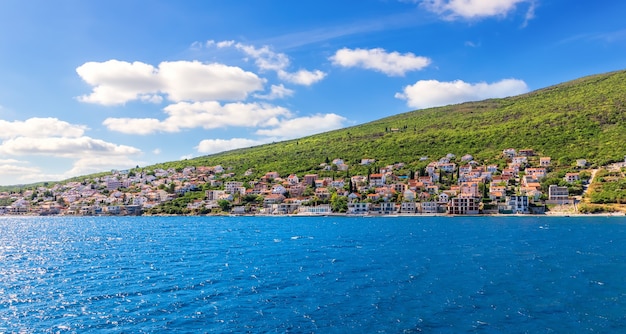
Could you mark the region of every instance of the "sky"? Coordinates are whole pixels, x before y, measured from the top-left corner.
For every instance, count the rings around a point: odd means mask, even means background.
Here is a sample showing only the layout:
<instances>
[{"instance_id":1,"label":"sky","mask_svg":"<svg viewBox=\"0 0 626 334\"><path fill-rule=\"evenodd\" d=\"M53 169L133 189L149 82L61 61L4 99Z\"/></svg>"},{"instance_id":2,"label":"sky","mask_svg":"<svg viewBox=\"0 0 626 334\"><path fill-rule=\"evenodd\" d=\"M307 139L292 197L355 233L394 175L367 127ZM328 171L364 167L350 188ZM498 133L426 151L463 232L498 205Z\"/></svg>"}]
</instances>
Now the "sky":
<instances>
[{"instance_id":1,"label":"sky","mask_svg":"<svg viewBox=\"0 0 626 334\"><path fill-rule=\"evenodd\" d=\"M412 110L490 98L513 96L588 75L626 69L626 1L602 0L342 0L255 1L223 0L202 1L126 0L89 1L77 0L0 0L0 185L26 184L43 181L56 181L87 174L192 158L227 150L290 139L360 124Z\"/></svg>"}]
</instances>

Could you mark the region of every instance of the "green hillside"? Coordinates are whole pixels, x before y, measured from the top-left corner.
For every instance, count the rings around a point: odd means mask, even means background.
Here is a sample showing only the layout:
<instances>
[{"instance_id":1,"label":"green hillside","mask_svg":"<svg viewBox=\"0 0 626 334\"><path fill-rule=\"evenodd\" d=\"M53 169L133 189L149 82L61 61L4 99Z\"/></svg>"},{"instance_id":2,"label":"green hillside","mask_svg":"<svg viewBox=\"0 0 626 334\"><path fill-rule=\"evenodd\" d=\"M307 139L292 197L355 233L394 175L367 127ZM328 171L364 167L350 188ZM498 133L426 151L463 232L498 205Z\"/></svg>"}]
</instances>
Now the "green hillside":
<instances>
[{"instance_id":1,"label":"green hillside","mask_svg":"<svg viewBox=\"0 0 626 334\"><path fill-rule=\"evenodd\" d=\"M568 167L575 159L585 158L592 164L603 165L610 162L623 160L626 151L626 70L591 76L513 97L481 101L408 112L365 124L293 140L226 152L185 161L160 164L159 167L179 167L183 165L220 165L234 168L234 172L239 174L250 168L260 173L275 171L284 174L293 172L300 173L314 170L327 159L341 158L353 167L363 158L374 158L381 164L404 162L416 168L420 166L419 157L424 156L438 158L448 153L459 155L471 154L478 160L488 160L497 157L504 148L531 148L544 155L550 156L559 165Z\"/></svg>"},{"instance_id":2,"label":"green hillside","mask_svg":"<svg viewBox=\"0 0 626 334\"><path fill-rule=\"evenodd\" d=\"M183 161L168 162L144 168L159 168L220 165L231 168L239 176L249 169L256 171L254 177L269 171L277 171L282 175L290 173L301 174L319 169L319 165L327 159L342 158L350 167L351 175L368 170L358 164L362 158L376 159L379 166L402 161L414 170L424 166L428 161L419 161L422 156L436 159L449 153L457 155L472 154L476 160L484 162L497 158L504 148L531 148L543 155L552 157L553 165L570 166L577 158L586 158L591 164L602 165L615 161L623 161L626 150L626 71L620 71L587 77L513 97L473 102L409 112L356 126L298 139L225 152Z\"/></svg>"}]
</instances>

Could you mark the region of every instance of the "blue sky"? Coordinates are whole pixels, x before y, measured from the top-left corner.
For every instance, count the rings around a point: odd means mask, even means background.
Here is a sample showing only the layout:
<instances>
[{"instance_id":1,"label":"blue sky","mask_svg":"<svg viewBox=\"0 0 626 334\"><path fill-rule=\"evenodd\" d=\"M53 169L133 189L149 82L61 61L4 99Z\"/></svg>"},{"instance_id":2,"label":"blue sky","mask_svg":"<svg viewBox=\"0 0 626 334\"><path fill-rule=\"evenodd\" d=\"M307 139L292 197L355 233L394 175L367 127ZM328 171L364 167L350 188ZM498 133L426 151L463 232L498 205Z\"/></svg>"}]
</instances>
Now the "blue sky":
<instances>
[{"instance_id":1,"label":"blue sky","mask_svg":"<svg viewBox=\"0 0 626 334\"><path fill-rule=\"evenodd\" d=\"M584 76L626 68L626 1L538 0L383 0L333 1L328 0L266 1L215 0L211 1L131 1L3 0L0 4L0 185L60 180L90 173L196 157L230 149L299 137L363 123L407 111L473 100L515 95Z\"/></svg>"}]
</instances>

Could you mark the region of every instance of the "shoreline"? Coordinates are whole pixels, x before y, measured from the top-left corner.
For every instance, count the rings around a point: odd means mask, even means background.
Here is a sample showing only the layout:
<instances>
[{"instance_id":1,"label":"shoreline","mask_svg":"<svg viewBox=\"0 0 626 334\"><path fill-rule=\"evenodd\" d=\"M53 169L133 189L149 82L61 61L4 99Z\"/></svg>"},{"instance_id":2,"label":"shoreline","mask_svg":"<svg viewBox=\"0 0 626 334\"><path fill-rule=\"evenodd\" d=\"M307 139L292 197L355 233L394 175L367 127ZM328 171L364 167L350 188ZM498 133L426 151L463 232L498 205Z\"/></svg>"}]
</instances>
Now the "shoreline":
<instances>
[{"instance_id":1,"label":"shoreline","mask_svg":"<svg viewBox=\"0 0 626 334\"><path fill-rule=\"evenodd\" d=\"M389 214L376 214L372 215L368 214L354 214L338 213L316 214L280 214L276 215L270 214L226 214L188 215L170 215L166 214L148 215L38 215L34 214L8 215L6 214L0 215L0 219L4 218L29 217L73 217L77 218L98 217L336 217L359 218L389 218L412 217L511 217L626 217L626 212L596 213L581 213L559 212L547 212L543 214L472 214L460 215L443 213L409 214L405 213Z\"/></svg>"}]
</instances>

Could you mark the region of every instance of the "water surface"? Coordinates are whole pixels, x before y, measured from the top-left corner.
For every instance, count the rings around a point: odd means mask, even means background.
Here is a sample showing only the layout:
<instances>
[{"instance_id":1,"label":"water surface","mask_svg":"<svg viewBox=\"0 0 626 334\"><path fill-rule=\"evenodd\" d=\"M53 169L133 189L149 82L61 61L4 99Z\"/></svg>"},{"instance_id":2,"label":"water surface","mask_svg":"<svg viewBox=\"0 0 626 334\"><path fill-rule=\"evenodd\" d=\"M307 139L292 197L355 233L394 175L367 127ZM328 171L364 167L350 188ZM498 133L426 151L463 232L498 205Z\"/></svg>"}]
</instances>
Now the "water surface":
<instances>
[{"instance_id":1,"label":"water surface","mask_svg":"<svg viewBox=\"0 0 626 334\"><path fill-rule=\"evenodd\" d=\"M554 218L542 217L417 217L386 218L300 217L135 217L53 218L0 218L0 332L224 332L409 333L419 332L526 333L617 332L626 331L626 219L614 217Z\"/></svg>"}]
</instances>

